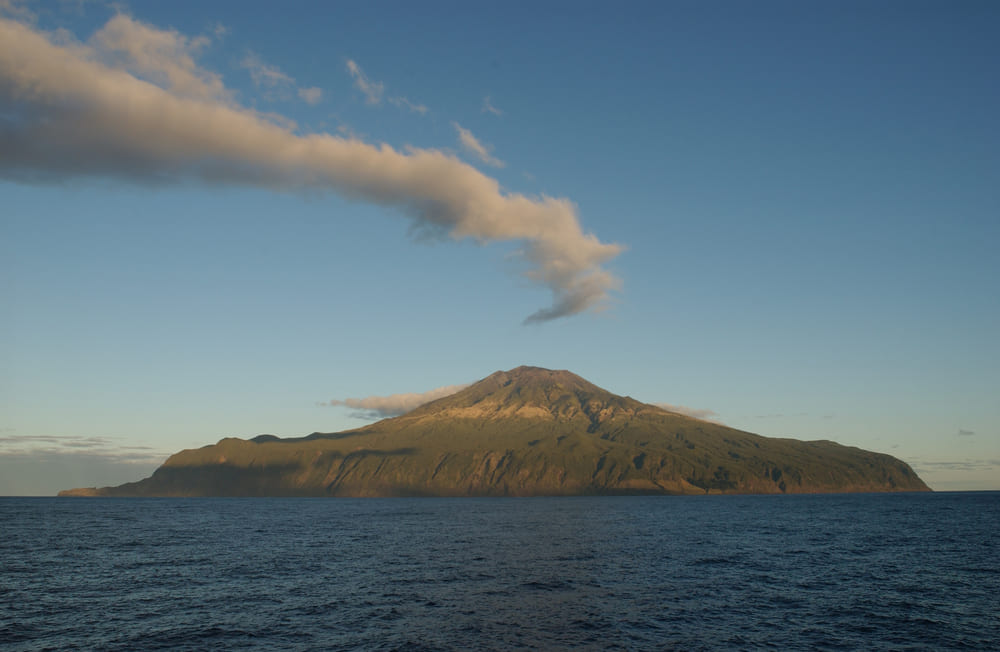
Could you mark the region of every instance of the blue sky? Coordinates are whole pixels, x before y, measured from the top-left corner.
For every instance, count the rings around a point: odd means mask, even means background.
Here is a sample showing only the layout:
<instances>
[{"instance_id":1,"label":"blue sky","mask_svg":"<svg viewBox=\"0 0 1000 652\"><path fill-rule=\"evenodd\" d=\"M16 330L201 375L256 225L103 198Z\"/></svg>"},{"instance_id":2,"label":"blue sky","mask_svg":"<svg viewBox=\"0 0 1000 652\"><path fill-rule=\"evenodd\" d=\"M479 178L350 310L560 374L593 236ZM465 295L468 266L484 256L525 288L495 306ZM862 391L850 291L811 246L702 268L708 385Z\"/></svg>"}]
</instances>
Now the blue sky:
<instances>
[{"instance_id":1,"label":"blue sky","mask_svg":"<svg viewBox=\"0 0 1000 652\"><path fill-rule=\"evenodd\" d=\"M524 363L570 370L618 394L693 409L731 426L771 436L834 440L907 460L935 490L1000 489L1000 192L999 6L991 2L856 2L450 3L27 3L0 1L0 348L0 494L49 494L66 487L116 484L145 476L170 453L230 436L291 436L356 427L414 394L465 383Z\"/></svg>"}]
</instances>

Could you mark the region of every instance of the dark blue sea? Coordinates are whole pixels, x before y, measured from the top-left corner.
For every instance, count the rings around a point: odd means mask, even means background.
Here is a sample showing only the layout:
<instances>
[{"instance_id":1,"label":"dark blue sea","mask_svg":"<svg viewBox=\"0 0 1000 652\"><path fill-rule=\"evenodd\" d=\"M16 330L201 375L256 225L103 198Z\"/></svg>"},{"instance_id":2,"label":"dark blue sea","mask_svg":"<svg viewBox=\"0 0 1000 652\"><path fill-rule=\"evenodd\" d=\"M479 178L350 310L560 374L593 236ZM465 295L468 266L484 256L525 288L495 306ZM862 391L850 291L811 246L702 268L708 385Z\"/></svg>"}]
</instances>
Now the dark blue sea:
<instances>
[{"instance_id":1,"label":"dark blue sea","mask_svg":"<svg viewBox=\"0 0 1000 652\"><path fill-rule=\"evenodd\" d=\"M0 498L0 648L7 650L134 650L155 649L370 650L567 649L690 650L1000 650L1000 492L970 493L806 496L639 497L498 499L115 499Z\"/></svg>"}]
</instances>

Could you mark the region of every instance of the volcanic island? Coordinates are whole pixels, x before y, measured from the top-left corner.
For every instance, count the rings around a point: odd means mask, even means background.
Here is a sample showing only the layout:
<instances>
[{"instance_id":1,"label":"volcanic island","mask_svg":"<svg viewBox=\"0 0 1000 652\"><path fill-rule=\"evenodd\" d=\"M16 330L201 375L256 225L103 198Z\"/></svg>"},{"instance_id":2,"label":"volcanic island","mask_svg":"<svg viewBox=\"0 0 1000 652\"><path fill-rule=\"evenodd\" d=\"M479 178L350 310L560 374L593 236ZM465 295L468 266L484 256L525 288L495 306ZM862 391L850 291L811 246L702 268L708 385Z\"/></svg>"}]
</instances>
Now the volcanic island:
<instances>
[{"instance_id":1,"label":"volcanic island","mask_svg":"<svg viewBox=\"0 0 1000 652\"><path fill-rule=\"evenodd\" d=\"M224 438L215 444L174 453L148 478L114 487L69 489L58 495L126 497L267 496L388 497L763 494L930 491L928 487L906 463L891 456L825 441L805 441L761 436L613 394L570 372L523 366L509 371L498 371L452 395L427 403L408 413L350 430L287 439L264 434L250 439Z\"/></svg>"}]
</instances>

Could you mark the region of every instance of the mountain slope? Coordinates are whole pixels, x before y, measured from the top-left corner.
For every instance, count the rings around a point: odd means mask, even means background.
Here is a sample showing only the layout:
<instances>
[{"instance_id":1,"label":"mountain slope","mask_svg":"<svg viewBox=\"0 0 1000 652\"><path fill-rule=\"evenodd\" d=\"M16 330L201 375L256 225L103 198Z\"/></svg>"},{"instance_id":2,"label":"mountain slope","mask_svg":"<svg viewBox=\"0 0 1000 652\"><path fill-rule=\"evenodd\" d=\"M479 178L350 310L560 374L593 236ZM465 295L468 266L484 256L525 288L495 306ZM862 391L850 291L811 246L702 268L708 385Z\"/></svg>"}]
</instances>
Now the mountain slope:
<instances>
[{"instance_id":1,"label":"mountain slope","mask_svg":"<svg viewBox=\"0 0 1000 652\"><path fill-rule=\"evenodd\" d=\"M613 394L569 372L523 367L496 373L459 392L427 404L407 414L349 431L288 439L265 435L249 440L230 438L200 449L183 451L170 457L149 479L116 487L71 490L60 495L152 496L263 495L340 496L440 496L628 494L795 493L929 490L908 465L892 457L826 441L806 442L765 437L692 418Z\"/></svg>"}]
</instances>

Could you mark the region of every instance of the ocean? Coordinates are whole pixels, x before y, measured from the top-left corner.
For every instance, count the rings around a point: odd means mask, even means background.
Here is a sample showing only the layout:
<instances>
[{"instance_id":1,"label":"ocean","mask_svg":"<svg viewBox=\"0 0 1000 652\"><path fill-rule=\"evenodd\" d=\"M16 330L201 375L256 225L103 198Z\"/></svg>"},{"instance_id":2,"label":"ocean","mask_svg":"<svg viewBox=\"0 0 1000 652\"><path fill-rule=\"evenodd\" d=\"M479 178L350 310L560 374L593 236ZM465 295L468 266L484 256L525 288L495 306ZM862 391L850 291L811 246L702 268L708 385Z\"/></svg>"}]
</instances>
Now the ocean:
<instances>
[{"instance_id":1,"label":"ocean","mask_svg":"<svg viewBox=\"0 0 1000 652\"><path fill-rule=\"evenodd\" d=\"M569 649L670 650L998 650L1000 643L1000 492L977 493L756 496L445 499L134 499L0 498L0 648L7 650L142 650L151 649L370 650Z\"/></svg>"}]
</instances>

